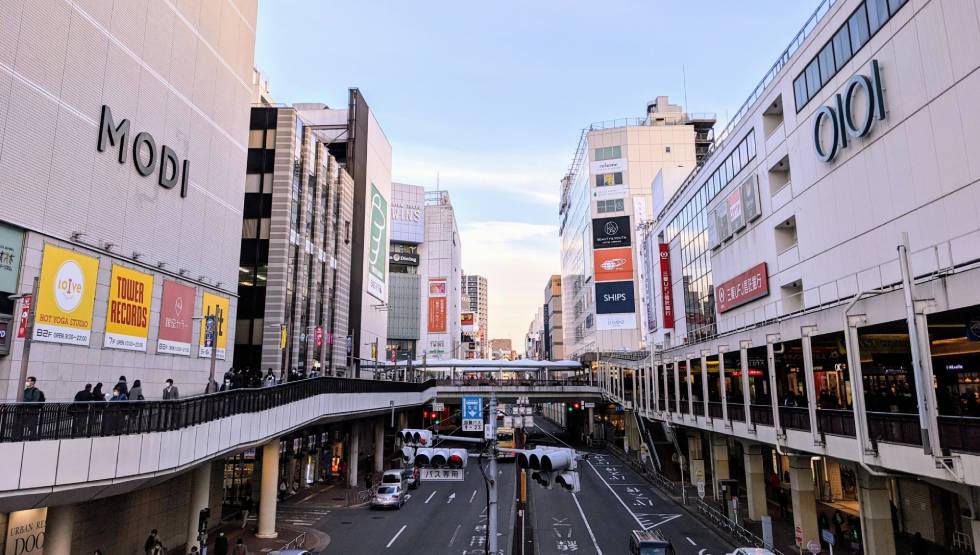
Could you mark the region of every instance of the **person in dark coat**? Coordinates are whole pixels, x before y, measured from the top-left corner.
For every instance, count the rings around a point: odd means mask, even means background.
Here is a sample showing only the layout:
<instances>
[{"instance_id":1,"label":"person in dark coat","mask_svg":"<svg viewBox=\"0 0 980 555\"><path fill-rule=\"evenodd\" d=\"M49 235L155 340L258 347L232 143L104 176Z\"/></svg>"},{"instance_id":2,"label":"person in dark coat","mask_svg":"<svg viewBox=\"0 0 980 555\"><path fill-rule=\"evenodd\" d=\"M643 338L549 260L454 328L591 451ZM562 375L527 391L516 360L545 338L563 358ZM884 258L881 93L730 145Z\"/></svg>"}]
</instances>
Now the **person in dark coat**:
<instances>
[{"instance_id":1,"label":"person in dark coat","mask_svg":"<svg viewBox=\"0 0 980 555\"><path fill-rule=\"evenodd\" d=\"M42 391L36 387L36 378L30 375L27 379L24 391L24 402L45 402L45 397Z\"/></svg>"},{"instance_id":2,"label":"person in dark coat","mask_svg":"<svg viewBox=\"0 0 980 555\"><path fill-rule=\"evenodd\" d=\"M163 390L162 398L165 400L175 400L179 399L179 392L178 388L174 384L173 379L168 378L166 381L166 386Z\"/></svg>"},{"instance_id":3,"label":"person in dark coat","mask_svg":"<svg viewBox=\"0 0 980 555\"><path fill-rule=\"evenodd\" d=\"M214 545L214 555L228 555L229 545L228 539L223 532L219 532Z\"/></svg>"},{"instance_id":4,"label":"person in dark coat","mask_svg":"<svg viewBox=\"0 0 980 555\"><path fill-rule=\"evenodd\" d=\"M128 388L127 381L125 376L120 376L119 381L114 388L119 390L120 394L124 395L128 397Z\"/></svg>"},{"instance_id":5,"label":"person in dark coat","mask_svg":"<svg viewBox=\"0 0 980 555\"><path fill-rule=\"evenodd\" d=\"M86 402L91 401L92 395L92 384L89 383L85 385L83 389L77 392L74 397L74 402Z\"/></svg>"},{"instance_id":6,"label":"person in dark coat","mask_svg":"<svg viewBox=\"0 0 980 555\"><path fill-rule=\"evenodd\" d=\"M102 391L102 386L103 386L102 382L98 382L92 390L91 395L91 401L105 401L105 395Z\"/></svg>"},{"instance_id":7,"label":"person in dark coat","mask_svg":"<svg viewBox=\"0 0 980 555\"><path fill-rule=\"evenodd\" d=\"M133 382L133 387L129 390L128 397L131 400L136 400L141 401L145 399L142 393L141 384L140 380L138 379Z\"/></svg>"}]
</instances>

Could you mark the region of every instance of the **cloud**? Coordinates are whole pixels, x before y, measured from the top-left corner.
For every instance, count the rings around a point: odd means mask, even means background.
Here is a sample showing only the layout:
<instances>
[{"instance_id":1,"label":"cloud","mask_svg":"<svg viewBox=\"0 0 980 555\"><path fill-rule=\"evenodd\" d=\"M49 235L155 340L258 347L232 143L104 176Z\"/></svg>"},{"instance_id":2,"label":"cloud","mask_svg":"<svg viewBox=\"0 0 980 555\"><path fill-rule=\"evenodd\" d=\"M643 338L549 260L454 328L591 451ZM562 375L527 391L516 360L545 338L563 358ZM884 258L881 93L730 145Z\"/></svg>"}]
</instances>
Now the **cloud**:
<instances>
[{"instance_id":1,"label":"cloud","mask_svg":"<svg viewBox=\"0 0 980 555\"><path fill-rule=\"evenodd\" d=\"M523 339L538 306L543 305L545 287L552 274L560 273L557 226L500 220L477 222L463 222L461 229L464 271L469 274L479 274L488 279L489 320L488 329L491 338L510 338L514 343L515 350L522 351Z\"/></svg>"}]
</instances>

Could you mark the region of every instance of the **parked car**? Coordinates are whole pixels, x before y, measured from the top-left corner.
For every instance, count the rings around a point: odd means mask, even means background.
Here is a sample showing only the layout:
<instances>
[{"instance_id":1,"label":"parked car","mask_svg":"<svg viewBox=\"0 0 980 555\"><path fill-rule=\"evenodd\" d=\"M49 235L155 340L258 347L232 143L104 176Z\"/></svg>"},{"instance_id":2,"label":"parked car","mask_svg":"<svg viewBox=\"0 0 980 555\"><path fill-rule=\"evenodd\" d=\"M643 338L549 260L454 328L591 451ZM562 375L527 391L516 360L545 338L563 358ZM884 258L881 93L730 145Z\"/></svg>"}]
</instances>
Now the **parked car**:
<instances>
[{"instance_id":1,"label":"parked car","mask_svg":"<svg viewBox=\"0 0 980 555\"><path fill-rule=\"evenodd\" d=\"M377 487L371 501L371 507L392 507L400 509L406 500L403 489L400 484L384 484Z\"/></svg>"},{"instance_id":2,"label":"parked car","mask_svg":"<svg viewBox=\"0 0 980 555\"><path fill-rule=\"evenodd\" d=\"M659 530L645 531L647 530L633 530L630 534L629 555L675 555L675 551L670 542Z\"/></svg>"},{"instance_id":3,"label":"parked car","mask_svg":"<svg viewBox=\"0 0 980 555\"><path fill-rule=\"evenodd\" d=\"M381 479L381 485L400 485L403 490L408 488L408 479L407 481L406 471L399 469L391 469L393 470L388 470L383 473Z\"/></svg>"}]
</instances>

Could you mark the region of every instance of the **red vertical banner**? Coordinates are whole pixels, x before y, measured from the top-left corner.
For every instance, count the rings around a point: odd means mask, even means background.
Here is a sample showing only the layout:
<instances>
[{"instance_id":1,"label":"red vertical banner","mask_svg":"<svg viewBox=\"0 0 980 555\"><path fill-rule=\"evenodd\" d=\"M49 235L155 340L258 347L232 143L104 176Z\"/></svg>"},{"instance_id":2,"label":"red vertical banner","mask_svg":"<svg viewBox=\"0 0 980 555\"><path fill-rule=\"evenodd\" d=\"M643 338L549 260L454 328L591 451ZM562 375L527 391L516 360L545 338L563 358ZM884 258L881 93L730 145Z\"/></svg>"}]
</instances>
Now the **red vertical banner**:
<instances>
[{"instance_id":1,"label":"red vertical banner","mask_svg":"<svg viewBox=\"0 0 980 555\"><path fill-rule=\"evenodd\" d=\"M26 337L28 322L30 314L31 306L33 302L33 295L24 295L22 299L20 313L20 317L17 337L22 340Z\"/></svg>"},{"instance_id":2,"label":"red vertical banner","mask_svg":"<svg viewBox=\"0 0 980 555\"><path fill-rule=\"evenodd\" d=\"M669 253L669 244L659 244L662 301L663 327L671 329L674 327L674 308L672 296L672 284Z\"/></svg>"}]
</instances>

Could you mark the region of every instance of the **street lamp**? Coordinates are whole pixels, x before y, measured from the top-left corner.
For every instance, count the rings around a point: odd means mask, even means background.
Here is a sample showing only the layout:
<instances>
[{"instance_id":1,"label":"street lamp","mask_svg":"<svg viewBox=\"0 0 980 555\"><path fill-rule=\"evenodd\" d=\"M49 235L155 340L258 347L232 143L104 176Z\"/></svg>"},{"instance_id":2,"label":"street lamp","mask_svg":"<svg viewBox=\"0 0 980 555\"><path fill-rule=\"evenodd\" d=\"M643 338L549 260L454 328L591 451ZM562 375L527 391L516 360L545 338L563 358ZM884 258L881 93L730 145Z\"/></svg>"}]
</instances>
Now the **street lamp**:
<instances>
[{"instance_id":1,"label":"street lamp","mask_svg":"<svg viewBox=\"0 0 980 555\"><path fill-rule=\"evenodd\" d=\"M26 330L23 347L20 374L20 382L21 386L17 388L17 402L24 402L24 385L27 379L30 353L33 338L36 310L38 287L39 289L39 276L35 276L33 280L32 292L29 294L20 294L7 297L11 300L20 300L29 303L28 313L25 315L27 319Z\"/></svg>"}]
</instances>

